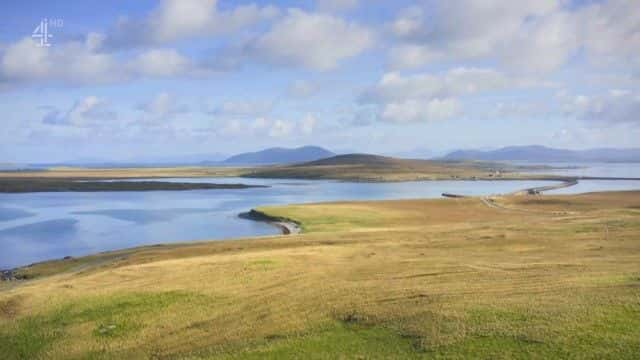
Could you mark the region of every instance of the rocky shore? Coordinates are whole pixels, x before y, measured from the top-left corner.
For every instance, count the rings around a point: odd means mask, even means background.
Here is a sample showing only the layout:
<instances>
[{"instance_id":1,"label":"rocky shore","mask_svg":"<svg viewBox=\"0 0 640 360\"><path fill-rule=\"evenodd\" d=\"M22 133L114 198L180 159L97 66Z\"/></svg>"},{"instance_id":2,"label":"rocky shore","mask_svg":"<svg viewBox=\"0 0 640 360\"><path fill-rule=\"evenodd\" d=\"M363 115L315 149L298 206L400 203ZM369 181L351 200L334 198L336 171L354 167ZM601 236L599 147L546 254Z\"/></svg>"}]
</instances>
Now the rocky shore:
<instances>
[{"instance_id":1,"label":"rocky shore","mask_svg":"<svg viewBox=\"0 0 640 360\"><path fill-rule=\"evenodd\" d=\"M292 234L296 234L301 232L300 224L290 219L283 218L279 217L274 217L254 209L253 209L248 212L240 213L238 217L254 221L266 222L281 229L282 233L286 235Z\"/></svg>"}]
</instances>

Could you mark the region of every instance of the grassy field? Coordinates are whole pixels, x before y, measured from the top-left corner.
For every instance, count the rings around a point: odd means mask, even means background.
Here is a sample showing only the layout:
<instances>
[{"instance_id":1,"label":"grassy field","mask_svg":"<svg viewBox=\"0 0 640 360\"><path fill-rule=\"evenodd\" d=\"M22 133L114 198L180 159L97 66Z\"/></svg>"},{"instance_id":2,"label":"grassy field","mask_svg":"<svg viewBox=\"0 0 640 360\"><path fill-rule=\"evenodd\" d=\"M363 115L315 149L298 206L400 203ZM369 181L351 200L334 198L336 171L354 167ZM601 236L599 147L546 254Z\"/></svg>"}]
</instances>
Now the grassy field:
<instances>
[{"instance_id":1,"label":"grassy field","mask_svg":"<svg viewBox=\"0 0 640 360\"><path fill-rule=\"evenodd\" d=\"M303 234L241 240L147 247L41 264L20 270L32 280L0 283L0 359L33 358L95 359L146 358L330 358L547 358L638 359L640 349L640 192L615 192L571 196L511 197L495 198L491 207L477 198L337 203L261 208L266 214L294 219L302 224Z\"/></svg>"}]
</instances>

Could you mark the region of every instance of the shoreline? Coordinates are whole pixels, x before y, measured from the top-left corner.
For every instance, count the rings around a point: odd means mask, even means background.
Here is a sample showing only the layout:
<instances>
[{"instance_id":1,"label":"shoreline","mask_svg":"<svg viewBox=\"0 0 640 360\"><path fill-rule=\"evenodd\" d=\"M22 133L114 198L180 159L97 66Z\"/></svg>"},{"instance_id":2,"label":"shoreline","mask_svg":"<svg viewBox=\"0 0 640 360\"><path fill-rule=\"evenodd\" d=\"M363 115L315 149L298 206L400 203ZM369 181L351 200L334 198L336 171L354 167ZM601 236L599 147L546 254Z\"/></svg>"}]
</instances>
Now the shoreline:
<instances>
[{"instance_id":1,"label":"shoreline","mask_svg":"<svg viewBox=\"0 0 640 360\"><path fill-rule=\"evenodd\" d=\"M265 188L270 187L265 185L251 185L239 183L231 184L207 183L171 182L163 181L94 181L79 181L76 179L34 179L0 178L0 193L26 193L49 192L107 192L130 191L172 191L201 190L222 189L227 190L234 189Z\"/></svg>"},{"instance_id":2,"label":"shoreline","mask_svg":"<svg viewBox=\"0 0 640 360\"><path fill-rule=\"evenodd\" d=\"M238 214L238 217L243 219L267 223L280 229L283 235L288 235L301 233L301 225L297 222L291 219L276 217L271 216L263 212L253 209L249 211Z\"/></svg>"},{"instance_id":3,"label":"shoreline","mask_svg":"<svg viewBox=\"0 0 640 360\"><path fill-rule=\"evenodd\" d=\"M24 275L21 270L45 264L60 263L64 262L81 260L85 258L114 254L121 254L148 248L153 248L165 246L185 246L207 242L224 242L242 240L251 240L261 238L259 236L244 238L229 238L216 240L182 241L135 246L118 249L108 250L77 256L66 256L63 258L56 258L39 261L24 265L8 268L0 268L0 283L29 280L33 277ZM244 219L263 222L267 223L280 229L283 235L299 234L302 233L302 228L300 223L292 219L272 216L258 210L252 209L249 211L238 214L237 216ZM482 200L485 196L472 196L444 193L443 196L453 198L466 199L476 197ZM601 191L593 193L614 193L639 191L637 190L614 190L610 191ZM562 194L556 196L574 196L580 194ZM511 193L504 195L511 196L517 196ZM564 183L559 185L567 186Z\"/></svg>"}]
</instances>

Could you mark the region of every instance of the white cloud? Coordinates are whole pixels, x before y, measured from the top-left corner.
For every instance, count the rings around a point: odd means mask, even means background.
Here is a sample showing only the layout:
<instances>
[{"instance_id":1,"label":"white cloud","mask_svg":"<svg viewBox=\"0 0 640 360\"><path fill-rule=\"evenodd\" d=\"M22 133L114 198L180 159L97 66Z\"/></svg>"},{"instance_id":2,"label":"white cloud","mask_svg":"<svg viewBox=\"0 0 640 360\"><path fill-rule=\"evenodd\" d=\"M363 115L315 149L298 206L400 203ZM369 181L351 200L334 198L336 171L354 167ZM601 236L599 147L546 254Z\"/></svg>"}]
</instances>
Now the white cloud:
<instances>
[{"instance_id":1,"label":"white cloud","mask_svg":"<svg viewBox=\"0 0 640 360\"><path fill-rule=\"evenodd\" d=\"M314 14L295 9L289 9L286 16L279 21L266 33L260 36L250 43L249 51L254 58L276 64L285 65L297 65L316 70L328 70L336 67L340 61L357 55L373 45L374 36L371 31L361 26L328 14Z\"/></svg>"},{"instance_id":2,"label":"white cloud","mask_svg":"<svg viewBox=\"0 0 640 360\"><path fill-rule=\"evenodd\" d=\"M503 74L491 69L477 68L467 68L462 67L453 69L443 74L435 75L427 73L404 76L396 72L386 73L375 87L367 90L363 96L363 102L380 102L395 101L407 99L421 99L440 98L472 94L484 91L503 89L518 86L519 81L509 78Z\"/></svg>"},{"instance_id":3,"label":"white cloud","mask_svg":"<svg viewBox=\"0 0 640 360\"><path fill-rule=\"evenodd\" d=\"M452 117L458 114L460 106L456 99L449 98L441 99L435 98L427 101L410 99L402 101L386 103L383 107L380 117L382 120L401 123L427 121L444 120Z\"/></svg>"},{"instance_id":4,"label":"white cloud","mask_svg":"<svg viewBox=\"0 0 640 360\"><path fill-rule=\"evenodd\" d=\"M139 54L134 60L129 63L129 68L132 73L148 76L174 76L184 74L193 69L193 66L188 59L181 55L175 49L152 49Z\"/></svg>"},{"instance_id":5,"label":"white cloud","mask_svg":"<svg viewBox=\"0 0 640 360\"><path fill-rule=\"evenodd\" d=\"M299 124L300 131L304 134L308 135L312 134L315 128L317 122L317 118L313 115L312 114L308 114L303 117Z\"/></svg>"},{"instance_id":6,"label":"white cloud","mask_svg":"<svg viewBox=\"0 0 640 360\"><path fill-rule=\"evenodd\" d=\"M43 118L43 123L54 125L65 125L79 127L83 127L97 125L102 125L106 121L112 120L116 118L116 113L111 109L105 100L94 96L88 96L75 102L73 106L69 110L64 113L55 108L50 109Z\"/></svg>"},{"instance_id":7,"label":"white cloud","mask_svg":"<svg viewBox=\"0 0 640 360\"><path fill-rule=\"evenodd\" d=\"M378 119L402 123L427 120L439 120L453 117L461 113L461 103L459 98L463 96L474 95L512 89L546 86L549 84L521 78L511 77L492 69L458 67L441 74L420 73L405 75L395 72L384 74L376 85L364 91L360 99L361 104L378 106Z\"/></svg>"},{"instance_id":8,"label":"white cloud","mask_svg":"<svg viewBox=\"0 0 640 360\"><path fill-rule=\"evenodd\" d=\"M103 44L107 48L116 48L161 45L184 38L229 33L255 24L263 20L272 19L278 15L278 10L271 6L259 7L254 4L238 6L230 10L223 11L218 9L216 0L163 0L145 19L137 20L122 18L111 31L106 34Z\"/></svg>"},{"instance_id":9,"label":"white cloud","mask_svg":"<svg viewBox=\"0 0 640 360\"><path fill-rule=\"evenodd\" d=\"M573 116L581 120L589 122L596 125L613 124L640 124L640 95L626 90L613 89L606 94L602 94L590 96L580 95L572 96L565 93L558 94L558 99L565 114Z\"/></svg>"},{"instance_id":10,"label":"white cloud","mask_svg":"<svg viewBox=\"0 0 640 360\"><path fill-rule=\"evenodd\" d=\"M234 118L226 121L219 131L224 136L241 136L257 138L269 137L280 138L295 136L307 136L312 134L317 124L317 119L313 114L308 114L298 121L293 121L278 119L271 119L263 117L258 117L251 121Z\"/></svg>"},{"instance_id":11,"label":"white cloud","mask_svg":"<svg viewBox=\"0 0 640 360\"><path fill-rule=\"evenodd\" d=\"M529 23L523 24L520 31L508 41L500 56L502 62L511 69L519 72L534 73L543 73L552 71L564 65L579 46L577 34L577 19L568 13L558 12Z\"/></svg>"},{"instance_id":12,"label":"white cloud","mask_svg":"<svg viewBox=\"0 0 640 360\"><path fill-rule=\"evenodd\" d=\"M508 100L506 101L499 101L492 106L483 117L483 114L478 112L474 112L475 117L478 118L486 117L488 119L516 119L539 118L544 118L557 113L544 102Z\"/></svg>"},{"instance_id":13,"label":"white cloud","mask_svg":"<svg viewBox=\"0 0 640 360\"><path fill-rule=\"evenodd\" d=\"M415 68L431 62L443 60L446 56L445 53L434 50L426 46L414 44L401 44L392 47L389 51L388 58L389 56L389 64L393 69Z\"/></svg>"},{"instance_id":14,"label":"white cloud","mask_svg":"<svg viewBox=\"0 0 640 360\"><path fill-rule=\"evenodd\" d=\"M163 92L158 94L148 102L140 105L138 109L144 111L145 117L141 120L144 122L154 122L157 120L164 120L172 118L179 114L186 113L189 109L184 105L180 105L175 97L168 93Z\"/></svg>"},{"instance_id":15,"label":"white cloud","mask_svg":"<svg viewBox=\"0 0 640 360\"><path fill-rule=\"evenodd\" d=\"M281 120L275 120L272 124L268 134L272 137L282 137L286 136L290 134L294 128L292 124L288 122Z\"/></svg>"},{"instance_id":16,"label":"white cloud","mask_svg":"<svg viewBox=\"0 0 640 360\"><path fill-rule=\"evenodd\" d=\"M262 117L258 117L260 118L256 118L249 126L250 131L261 131L269 127L269 121Z\"/></svg>"},{"instance_id":17,"label":"white cloud","mask_svg":"<svg viewBox=\"0 0 640 360\"><path fill-rule=\"evenodd\" d=\"M142 46L146 48L164 44L189 37L217 35L237 31L264 20L276 18L279 11L271 6L259 7L253 4L238 6L225 11L218 10L216 0L165 0L145 18L141 20L121 18L112 30L105 33L89 32L83 41L57 42L50 47L38 47L32 38L24 38L6 46L0 53L0 87L7 88L13 85L37 82L54 82L60 84L84 85L116 82L134 79L141 76L150 76L157 77L199 74L210 70L178 53L175 49L165 48L147 50L135 55L133 58L105 51Z\"/></svg>"},{"instance_id":18,"label":"white cloud","mask_svg":"<svg viewBox=\"0 0 640 360\"><path fill-rule=\"evenodd\" d=\"M92 52L86 43L80 42L69 42L50 47L40 47L30 38L24 38L8 46L2 56L0 63L0 77L12 82L17 83L40 81L60 81L66 83L85 84L115 81L122 77L122 73L118 71L112 56L105 54Z\"/></svg>"},{"instance_id":19,"label":"white cloud","mask_svg":"<svg viewBox=\"0 0 640 360\"><path fill-rule=\"evenodd\" d=\"M270 112L272 107L272 103L265 101L224 101L212 109L208 113L221 117L231 117L238 118L257 117L264 116Z\"/></svg>"},{"instance_id":20,"label":"white cloud","mask_svg":"<svg viewBox=\"0 0 640 360\"><path fill-rule=\"evenodd\" d=\"M572 56L582 50L595 63L613 63L635 66L640 66L640 30L637 26L640 21L640 5L635 0L612 0L572 6L568 2L557 0L523 2L504 0L492 0L438 1L424 1L421 6L413 6L401 11L389 25L390 32L401 42L392 47L389 53L389 63L394 68L406 68L417 67L434 62L476 59L490 59L507 66L511 71L541 73L553 71L567 63Z\"/></svg>"},{"instance_id":21,"label":"white cloud","mask_svg":"<svg viewBox=\"0 0 640 360\"><path fill-rule=\"evenodd\" d=\"M557 1L542 1L522 2L503 0L468 0L466 1L427 1L421 6L414 6L404 10L391 24L391 29L394 35L412 45L394 49L394 60L396 66L418 65L422 61L443 58L470 58L493 55L498 47L507 42L523 25L534 17L543 15L557 9Z\"/></svg>"},{"instance_id":22,"label":"white cloud","mask_svg":"<svg viewBox=\"0 0 640 360\"><path fill-rule=\"evenodd\" d=\"M610 0L603 3L595 3L582 9L578 13L580 38L584 47L594 62L601 62L606 64L615 63L629 64L636 67L640 67L640 27L640 2L633 0Z\"/></svg>"},{"instance_id":23,"label":"white cloud","mask_svg":"<svg viewBox=\"0 0 640 360\"><path fill-rule=\"evenodd\" d=\"M33 84L46 85L50 83L69 85L90 85L112 83L130 80L142 77L161 77L197 74L206 71L196 65L173 49L157 49L145 50L129 60L122 60L113 54L97 51L91 41L58 43L50 47L39 47L32 38L26 38L9 45L4 52L0 54L0 81L15 85L22 84Z\"/></svg>"}]
</instances>

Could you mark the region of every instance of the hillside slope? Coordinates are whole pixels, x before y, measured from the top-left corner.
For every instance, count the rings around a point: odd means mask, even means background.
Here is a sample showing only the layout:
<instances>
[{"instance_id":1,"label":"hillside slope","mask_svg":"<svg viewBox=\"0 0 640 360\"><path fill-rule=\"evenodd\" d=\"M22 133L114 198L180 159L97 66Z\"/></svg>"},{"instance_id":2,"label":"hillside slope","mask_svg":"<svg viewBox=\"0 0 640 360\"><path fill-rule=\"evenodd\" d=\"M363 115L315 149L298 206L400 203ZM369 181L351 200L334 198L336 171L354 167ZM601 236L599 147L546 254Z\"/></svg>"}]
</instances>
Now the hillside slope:
<instances>
[{"instance_id":1,"label":"hillside slope","mask_svg":"<svg viewBox=\"0 0 640 360\"><path fill-rule=\"evenodd\" d=\"M404 159L368 154L346 154L304 163L280 166L273 166L249 170L242 176L263 178L331 179L357 181L402 181L425 180L460 179L495 179L497 175L502 178L511 177L519 177L516 168L508 165L483 162L423 160L413 159Z\"/></svg>"}]
</instances>

